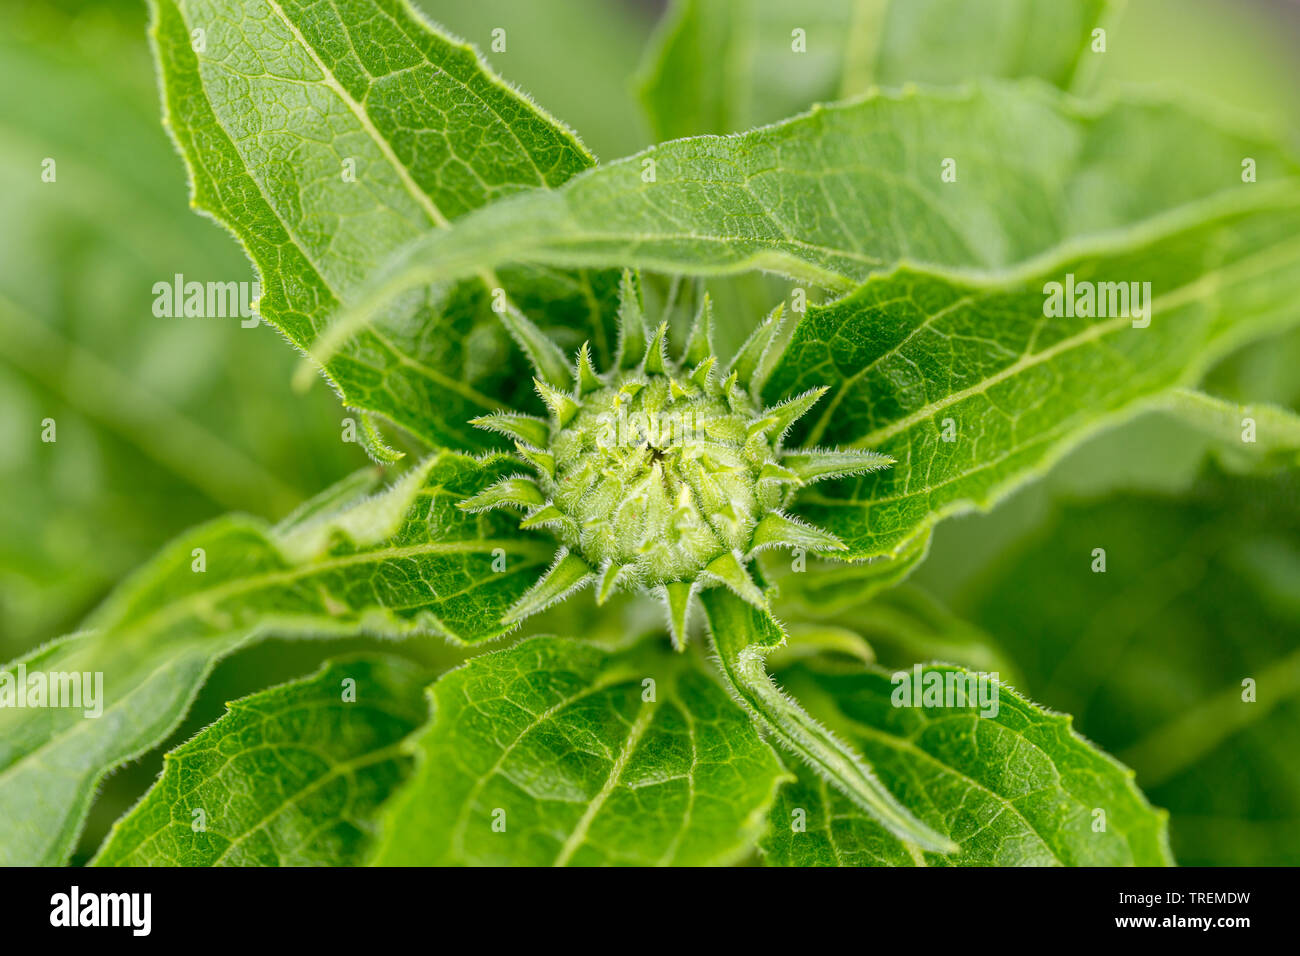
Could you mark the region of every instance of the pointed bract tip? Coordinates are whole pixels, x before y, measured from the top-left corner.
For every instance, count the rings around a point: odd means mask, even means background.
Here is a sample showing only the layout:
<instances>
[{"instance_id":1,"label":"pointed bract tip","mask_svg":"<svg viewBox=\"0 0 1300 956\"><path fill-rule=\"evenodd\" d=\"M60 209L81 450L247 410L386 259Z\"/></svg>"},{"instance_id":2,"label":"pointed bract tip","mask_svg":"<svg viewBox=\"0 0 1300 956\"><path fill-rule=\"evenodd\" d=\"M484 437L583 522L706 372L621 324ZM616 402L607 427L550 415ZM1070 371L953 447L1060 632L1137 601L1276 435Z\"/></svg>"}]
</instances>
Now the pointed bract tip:
<instances>
[{"instance_id":1,"label":"pointed bract tip","mask_svg":"<svg viewBox=\"0 0 1300 956\"><path fill-rule=\"evenodd\" d=\"M737 372L746 389L750 389L757 395L761 390L765 376L759 374L766 353L775 337L783 326L784 303L779 303L748 337L730 363L729 368Z\"/></svg>"},{"instance_id":2,"label":"pointed bract tip","mask_svg":"<svg viewBox=\"0 0 1300 956\"><path fill-rule=\"evenodd\" d=\"M826 386L813 388L784 400L762 411L762 419L772 419L773 425L769 432L773 440L777 442L784 438L793 424L805 415L830 389Z\"/></svg>"},{"instance_id":3,"label":"pointed bract tip","mask_svg":"<svg viewBox=\"0 0 1300 956\"><path fill-rule=\"evenodd\" d=\"M690 374L689 379L696 387L707 391L713 382L713 373L716 362L716 356L710 355L701 360L694 370Z\"/></svg>"},{"instance_id":4,"label":"pointed bract tip","mask_svg":"<svg viewBox=\"0 0 1300 956\"><path fill-rule=\"evenodd\" d=\"M591 358L589 342L584 342L578 353L575 368L575 378L578 396L583 396L604 386Z\"/></svg>"},{"instance_id":5,"label":"pointed bract tip","mask_svg":"<svg viewBox=\"0 0 1300 956\"><path fill-rule=\"evenodd\" d=\"M760 520L753 533L750 555L771 547L800 548L810 551L824 553L846 550L847 546L836 536L815 526L804 523L778 511L774 511L767 514Z\"/></svg>"},{"instance_id":6,"label":"pointed bract tip","mask_svg":"<svg viewBox=\"0 0 1300 956\"><path fill-rule=\"evenodd\" d=\"M551 437L550 424L542 419L520 413L508 412L499 412L471 419L470 424L480 429L497 433L520 441L539 449L544 449L549 445Z\"/></svg>"},{"instance_id":7,"label":"pointed bract tip","mask_svg":"<svg viewBox=\"0 0 1300 956\"><path fill-rule=\"evenodd\" d=\"M548 607L589 582L594 577L594 573L588 564L564 547L557 552L555 560L550 568L502 617L501 623L507 626L516 624Z\"/></svg>"},{"instance_id":8,"label":"pointed bract tip","mask_svg":"<svg viewBox=\"0 0 1300 956\"><path fill-rule=\"evenodd\" d=\"M618 355L616 364L619 369L635 369L645 357L646 343L646 331L639 276L629 270L624 270L620 283L620 298L618 310Z\"/></svg>"},{"instance_id":9,"label":"pointed bract tip","mask_svg":"<svg viewBox=\"0 0 1300 956\"><path fill-rule=\"evenodd\" d=\"M456 503L459 509L473 513L509 506L527 509L545 504L545 499L537 485L529 478L517 475L502 479L477 494Z\"/></svg>"},{"instance_id":10,"label":"pointed bract tip","mask_svg":"<svg viewBox=\"0 0 1300 956\"><path fill-rule=\"evenodd\" d=\"M643 370L649 374L667 374L667 368L665 351L667 342L668 322L661 322L647 348L643 364Z\"/></svg>"},{"instance_id":11,"label":"pointed bract tip","mask_svg":"<svg viewBox=\"0 0 1300 956\"><path fill-rule=\"evenodd\" d=\"M535 389L558 423L560 427L564 427L581 408L571 397L538 378L534 377L533 381Z\"/></svg>"},{"instance_id":12,"label":"pointed bract tip","mask_svg":"<svg viewBox=\"0 0 1300 956\"><path fill-rule=\"evenodd\" d=\"M560 388L568 387L571 380L571 372L560 348L517 308L507 302L507 307L499 314L503 323L532 365L538 377L547 381Z\"/></svg>"},{"instance_id":13,"label":"pointed bract tip","mask_svg":"<svg viewBox=\"0 0 1300 956\"><path fill-rule=\"evenodd\" d=\"M856 476L883 469L893 465L894 459L890 456L872 451L851 449L847 450L814 448L793 450L783 453L781 464L799 476L802 481L809 483L836 478Z\"/></svg>"},{"instance_id":14,"label":"pointed bract tip","mask_svg":"<svg viewBox=\"0 0 1300 956\"><path fill-rule=\"evenodd\" d=\"M616 565L612 560L607 560L598 577L596 596L596 602L598 606L603 606L618 588L620 579L627 570L627 565Z\"/></svg>"},{"instance_id":15,"label":"pointed bract tip","mask_svg":"<svg viewBox=\"0 0 1300 956\"><path fill-rule=\"evenodd\" d=\"M739 597L758 608L766 610L768 606L767 598L757 586L744 566L743 560L734 552L727 552L710 562L701 573L701 577L710 579L725 586Z\"/></svg>"},{"instance_id":16,"label":"pointed bract tip","mask_svg":"<svg viewBox=\"0 0 1300 956\"><path fill-rule=\"evenodd\" d=\"M679 581L665 584L660 587L667 608L669 629L674 649L680 652L685 650L688 637L688 624L691 599L694 592L694 586L691 582Z\"/></svg>"},{"instance_id":17,"label":"pointed bract tip","mask_svg":"<svg viewBox=\"0 0 1300 956\"><path fill-rule=\"evenodd\" d=\"M708 292L703 292L682 357L683 364L695 365L715 354L712 342L712 302Z\"/></svg>"}]
</instances>

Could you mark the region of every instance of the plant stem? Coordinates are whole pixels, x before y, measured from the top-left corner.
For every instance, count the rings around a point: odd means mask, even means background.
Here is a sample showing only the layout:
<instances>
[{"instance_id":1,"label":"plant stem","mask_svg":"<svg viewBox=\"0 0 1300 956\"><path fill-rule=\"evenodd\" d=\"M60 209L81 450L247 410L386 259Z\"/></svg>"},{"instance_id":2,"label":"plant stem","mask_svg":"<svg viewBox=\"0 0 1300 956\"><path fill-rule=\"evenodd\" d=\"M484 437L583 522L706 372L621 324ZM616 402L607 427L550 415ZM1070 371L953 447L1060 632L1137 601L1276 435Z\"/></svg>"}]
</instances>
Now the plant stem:
<instances>
[{"instance_id":1,"label":"plant stem","mask_svg":"<svg viewBox=\"0 0 1300 956\"><path fill-rule=\"evenodd\" d=\"M721 588L705 592L703 597L714 647L723 673L731 690L785 748L801 758L849 799L898 838L934 852L953 853L959 849L955 843L920 821L883 786L860 755L825 729L795 701L776 686L766 671L763 659L766 653L783 641L784 635L774 619Z\"/></svg>"}]
</instances>

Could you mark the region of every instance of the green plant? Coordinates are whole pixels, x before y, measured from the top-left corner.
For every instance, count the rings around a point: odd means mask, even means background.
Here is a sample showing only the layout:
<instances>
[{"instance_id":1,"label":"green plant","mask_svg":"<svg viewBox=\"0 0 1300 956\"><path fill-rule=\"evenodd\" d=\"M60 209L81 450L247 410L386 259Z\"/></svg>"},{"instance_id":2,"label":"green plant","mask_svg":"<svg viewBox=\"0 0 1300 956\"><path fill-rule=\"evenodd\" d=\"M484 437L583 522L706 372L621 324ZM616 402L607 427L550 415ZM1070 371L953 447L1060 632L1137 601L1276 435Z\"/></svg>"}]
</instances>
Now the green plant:
<instances>
[{"instance_id":1,"label":"green plant","mask_svg":"<svg viewBox=\"0 0 1300 956\"><path fill-rule=\"evenodd\" d=\"M1115 495L1086 529L1159 480L1228 502L1247 486L1289 487L1300 459L1300 422L1289 409L1234 392L1233 365L1271 348L1300 321L1300 163L1266 131L1174 98L1132 93L1081 99L1113 10L1100 0L973 6L942 0L900 4L872 25L844 4L678 2L648 56L639 89L654 130L679 138L600 166L574 133L497 77L474 50L427 23L403 0L361 0L332 7L286 0L153 0L152 34L168 125L189 169L194 205L233 231L258 269L261 317L310 358L342 399L373 462L274 523L234 514L186 531L110 594L79 631L16 659L4 673L104 675L103 715L47 707L0 708L0 862L66 863L105 774L169 739L218 661L268 636L440 638L469 657L454 669L374 654L331 659L315 675L256 693L166 756L161 777L98 847L96 864L720 864L760 856L774 864L1172 864L1166 817L1138 788L1132 771L1010 686L1055 687L1068 699L1080 661L1043 665L1074 629L1038 648L1027 633L987 636L1016 615L1017 581L1042 576L1024 604L1077 588L1076 622L1124 532L1078 539L1071 572L1053 568L1059 553L1002 577L993 561L964 621L921 589L936 524L1057 481L1059 460ZM1251 580L1279 582L1265 616L1295 622L1295 538L1277 542L1261 520ZM1129 436L1155 417L1189 464L1185 476L1142 443L1097 457L1096 435ZM1296 651L1280 646L1267 693L1298 684ZM723 69L757 46L789 70ZM736 305L772 291L756 272L783 277L766 318ZM1042 21L1008 41L1003 18L1025 7ZM838 30L861 41L834 48L814 42Z\"/></svg>"}]
</instances>

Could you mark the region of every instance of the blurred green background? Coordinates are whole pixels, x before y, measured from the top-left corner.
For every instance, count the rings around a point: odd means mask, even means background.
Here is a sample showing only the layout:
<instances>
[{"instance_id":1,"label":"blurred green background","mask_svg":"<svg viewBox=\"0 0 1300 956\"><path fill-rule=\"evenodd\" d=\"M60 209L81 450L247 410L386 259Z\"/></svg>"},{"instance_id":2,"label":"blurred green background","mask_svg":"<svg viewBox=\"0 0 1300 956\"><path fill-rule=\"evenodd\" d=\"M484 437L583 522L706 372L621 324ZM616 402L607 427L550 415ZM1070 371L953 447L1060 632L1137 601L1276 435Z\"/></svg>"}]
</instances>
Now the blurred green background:
<instances>
[{"instance_id":1,"label":"blurred green background","mask_svg":"<svg viewBox=\"0 0 1300 956\"><path fill-rule=\"evenodd\" d=\"M249 281L251 265L223 229L189 211L183 166L162 128L141 0L5 0L0 22L0 416L0 658L74 629L112 584L182 529L233 509L278 518L303 498L367 462L359 447L341 440L344 409L323 385L300 395L288 386L296 355L269 327L242 328L237 319L157 318L151 286L179 272L200 280ZM987 514L943 525L929 561L907 586L973 623L1014 666L1027 694L1074 715L1081 731L1134 766L1152 801L1171 810L1174 850L1182 863L1300 863L1300 531L1295 475L1238 476L1218 469L1201 437L1149 416L1074 453L1043 483ZM496 70L574 128L601 159L617 158L651 143L633 88L640 57L660 14L660 4L592 0L421 0L432 18L486 50L494 25L510 26L509 53L488 56ZM1092 82L1093 92L1124 83L1157 83L1197 93L1259 116L1300 147L1300 6L1286 1L1131 0ZM168 747L220 715L224 701L308 670L350 642L269 642L225 661ZM1211 376L1212 391L1225 397L1300 406L1300 335L1290 335L1235 355ZM712 290L733 343L784 293L784 284L756 277L717 283ZM83 841L81 859L158 771L156 751L110 778ZM1100 534L1114 543L1116 591L1105 609L1095 606L1077 562ZM1259 680L1262 701L1244 717L1232 703L1242 675ZM404 651L443 666L456 655L432 642L411 642ZM57 421L57 455L38 439L44 418ZM57 161L57 182L41 181L44 159Z\"/></svg>"}]
</instances>

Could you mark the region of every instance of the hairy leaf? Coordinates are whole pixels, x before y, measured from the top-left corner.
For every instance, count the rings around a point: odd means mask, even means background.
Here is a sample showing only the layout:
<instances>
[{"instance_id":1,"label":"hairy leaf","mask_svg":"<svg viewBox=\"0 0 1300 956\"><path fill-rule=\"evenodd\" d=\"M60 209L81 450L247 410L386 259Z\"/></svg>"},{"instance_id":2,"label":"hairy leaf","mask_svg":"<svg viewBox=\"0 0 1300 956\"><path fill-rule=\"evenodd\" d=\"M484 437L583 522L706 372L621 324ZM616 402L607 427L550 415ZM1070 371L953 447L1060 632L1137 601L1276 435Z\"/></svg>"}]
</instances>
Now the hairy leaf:
<instances>
[{"instance_id":1,"label":"hairy leaf","mask_svg":"<svg viewBox=\"0 0 1300 956\"><path fill-rule=\"evenodd\" d=\"M376 862L388 865L432 864L557 865L700 865L732 862L748 853L779 781L790 778L744 714L690 658L664 652L660 643L615 656L582 641L536 637L507 650L479 656L434 684L434 722L413 740L419 763L411 781L397 796L383 822L383 838Z\"/></svg>"},{"instance_id":2,"label":"hairy leaf","mask_svg":"<svg viewBox=\"0 0 1300 956\"><path fill-rule=\"evenodd\" d=\"M427 719L423 669L397 657L369 657L329 661L317 674L231 703L227 715L167 755L160 779L133 810L118 822L93 863L102 866L313 866L359 864L373 834L373 819L380 805L408 774L411 760L400 748L400 741Z\"/></svg>"},{"instance_id":3,"label":"hairy leaf","mask_svg":"<svg viewBox=\"0 0 1300 956\"><path fill-rule=\"evenodd\" d=\"M436 32L403 0L357 0L341 7L297 0L154 0L153 39L163 78L166 120L190 168L194 205L228 226L243 242L260 274L263 295L258 310L300 348L309 347L332 311L351 302L364 279L398 247L479 207L529 187L553 187L594 162L574 136L491 73L470 47ZM503 279L476 269L469 282L416 290L384 311L374 326L335 355L325 372L348 405L381 414L433 443L482 448L487 437L466 424L470 418L501 407L519 388L522 364L494 314L493 288L507 288L523 308L548 310L563 325L575 314L597 323L614 286L605 277L532 270Z\"/></svg>"},{"instance_id":4,"label":"hairy leaf","mask_svg":"<svg viewBox=\"0 0 1300 956\"><path fill-rule=\"evenodd\" d=\"M977 5L961 0L809 0L794 5L784 0L676 0L642 69L640 95L658 139L735 132L786 118L816 102L848 98L866 92L873 84L889 86L909 82L945 84L985 77L1037 76L1063 87L1070 85L1096 24L1108 7L1106 0L985 0Z\"/></svg>"},{"instance_id":5,"label":"hairy leaf","mask_svg":"<svg viewBox=\"0 0 1300 956\"><path fill-rule=\"evenodd\" d=\"M1162 100L1133 100L1086 107L1036 83L985 82L971 89L881 92L853 104L816 109L809 115L737 136L681 139L579 176L562 188L512 197L464 217L453 229L428 234L396 255L331 335L341 337L413 289L508 262L571 266L632 265L669 272L718 275L760 268L844 290L902 262L994 278L1031 258L1057 258L1085 248L1106 253L1182 225L1191 226L1226 210L1265 208L1295 194L1300 168L1263 137L1216 126L1200 111ZM1255 158L1260 181L1247 185L1240 178L1243 157ZM947 159L956 180L946 182Z\"/></svg>"},{"instance_id":6,"label":"hairy leaf","mask_svg":"<svg viewBox=\"0 0 1300 956\"><path fill-rule=\"evenodd\" d=\"M181 537L124 584L88 621L86 631L47 645L4 668L5 672L102 674L102 716L85 718L84 708L0 709L0 815L8 824L0 861L7 864L51 864L66 860L98 781L108 771L159 742L178 722L215 662L247 642L268 634L339 635L362 631L390 637L429 633L462 642L484 641L504 632L496 622L545 567L552 549L538 536L523 539L514 522L490 515L466 515L455 504L511 471L510 462L499 457L483 462L444 452L414 469L388 490L366 499L358 496L366 485L348 484L352 497L328 494L274 528L239 516L219 520ZM504 561L500 574L494 570L494 557Z\"/></svg>"},{"instance_id":7,"label":"hairy leaf","mask_svg":"<svg viewBox=\"0 0 1300 956\"><path fill-rule=\"evenodd\" d=\"M851 296L824 308L811 308L798 324L766 387L768 400L816 386L832 387L815 420L794 440L866 448L891 455L897 462L888 470L811 489L798 497L798 513L843 538L855 558L906 551L942 517L991 503L1038 473L1080 439L1146 403L1165 401L1167 390L1196 382L1212 362L1239 344L1296 323L1300 277L1300 197L1300 191L1266 210L1226 214L1158 235L1124 249L1040 265L1011 280L966 282L909 268L873 279ZM1049 315L1049 283L1099 290L1106 314ZM1127 294L1135 282L1148 283L1144 318L1131 299L1127 314L1117 310L1104 284L1120 283Z\"/></svg>"},{"instance_id":8,"label":"hairy leaf","mask_svg":"<svg viewBox=\"0 0 1300 956\"><path fill-rule=\"evenodd\" d=\"M797 782L782 789L762 846L768 862L780 865L1166 865L1173 862L1166 843L1166 813L1152 809L1134 784L1133 773L1074 733L1069 717L1041 709L1002 684L986 685L997 697L900 707L902 683L883 669L842 671L801 665L782 674L787 688L867 756L882 780L933 827L953 838L960 850L949 856L925 852L896 838L815 775L802 769ZM919 674L939 677L978 675L950 665L918 665ZM918 670L900 671L912 680Z\"/></svg>"}]
</instances>

